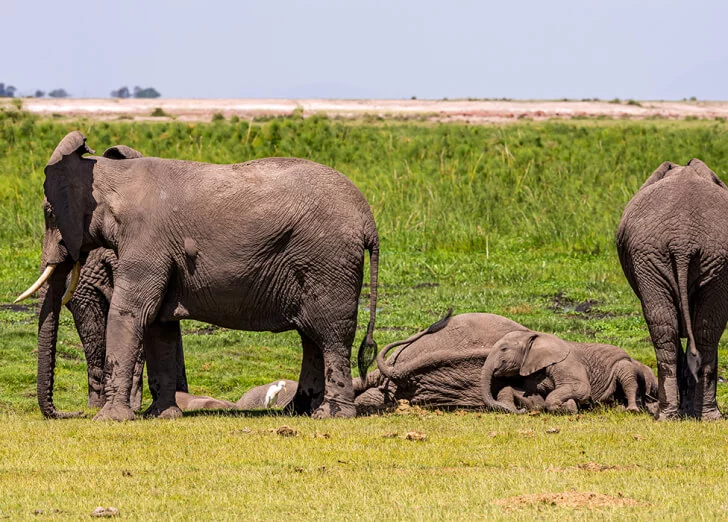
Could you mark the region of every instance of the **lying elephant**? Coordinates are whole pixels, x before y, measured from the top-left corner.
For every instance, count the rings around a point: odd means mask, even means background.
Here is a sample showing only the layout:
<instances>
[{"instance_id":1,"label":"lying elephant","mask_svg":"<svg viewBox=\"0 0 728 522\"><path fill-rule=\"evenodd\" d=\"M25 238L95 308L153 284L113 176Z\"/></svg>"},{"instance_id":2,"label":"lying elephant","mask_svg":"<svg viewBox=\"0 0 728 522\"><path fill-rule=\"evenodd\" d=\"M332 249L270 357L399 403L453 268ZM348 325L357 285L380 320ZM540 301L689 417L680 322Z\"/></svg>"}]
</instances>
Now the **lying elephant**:
<instances>
[{"instance_id":1,"label":"lying elephant","mask_svg":"<svg viewBox=\"0 0 728 522\"><path fill-rule=\"evenodd\" d=\"M517 331L528 331L524 326L499 315L483 313L468 313L451 316L449 311L446 316L426 329L404 340L387 345L377 356L378 369L369 373L364 382L360 379L354 381L356 411L373 412L395 406L399 400L405 399L414 405L447 408L483 408L483 401L479 383L482 368L493 345L507 333ZM388 353L396 347L400 347L388 357Z\"/></svg>"},{"instance_id":2,"label":"lying elephant","mask_svg":"<svg viewBox=\"0 0 728 522\"><path fill-rule=\"evenodd\" d=\"M291 405L298 388L298 382L293 380L277 380L267 384L255 387L248 391L235 403L206 396L198 396L183 392L177 391L175 397L177 404L182 411L199 410L203 409L210 410L246 410L268 408L285 408Z\"/></svg>"},{"instance_id":3,"label":"lying elephant","mask_svg":"<svg viewBox=\"0 0 728 522\"><path fill-rule=\"evenodd\" d=\"M623 350L615 346L604 344L568 342L553 335L528 330L508 333L495 344L482 369L480 384L484 403L490 409L506 412L519 412L518 405L530 409L544 409L550 412L577 413L579 405L590 403L612 403L624 398L628 411L639 411L641 407L649 408L657 399L657 380L652 370L632 358Z\"/></svg>"}]
</instances>

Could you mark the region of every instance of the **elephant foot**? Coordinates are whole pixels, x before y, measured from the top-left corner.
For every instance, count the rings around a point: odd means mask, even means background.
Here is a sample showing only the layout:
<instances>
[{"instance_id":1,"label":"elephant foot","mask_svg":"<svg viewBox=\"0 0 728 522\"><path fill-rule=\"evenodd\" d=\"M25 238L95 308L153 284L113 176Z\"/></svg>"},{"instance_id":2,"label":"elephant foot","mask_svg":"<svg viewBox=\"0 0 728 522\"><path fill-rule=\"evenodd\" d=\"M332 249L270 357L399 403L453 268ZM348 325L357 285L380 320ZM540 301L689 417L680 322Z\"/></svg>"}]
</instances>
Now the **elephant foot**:
<instances>
[{"instance_id":1,"label":"elephant foot","mask_svg":"<svg viewBox=\"0 0 728 522\"><path fill-rule=\"evenodd\" d=\"M312 418L316 419L335 418L354 418L356 415L356 406L352 403L344 403L332 400L325 400L313 413Z\"/></svg>"},{"instance_id":2,"label":"elephant foot","mask_svg":"<svg viewBox=\"0 0 728 522\"><path fill-rule=\"evenodd\" d=\"M175 404L166 407L154 401L151 406L144 412L144 417L154 417L162 419L172 419L181 418L183 415L182 410Z\"/></svg>"},{"instance_id":3,"label":"elephant foot","mask_svg":"<svg viewBox=\"0 0 728 522\"><path fill-rule=\"evenodd\" d=\"M134 420L135 418L134 412L127 406L119 403L113 404L108 401L92 420L103 421L109 420L118 421Z\"/></svg>"},{"instance_id":4,"label":"elephant foot","mask_svg":"<svg viewBox=\"0 0 728 522\"><path fill-rule=\"evenodd\" d=\"M578 414L578 407L576 401L573 399L568 399L568 400L560 404L547 405L547 412L554 414Z\"/></svg>"},{"instance_id":5,"label":"elephant foot","mask_svg":"<svg viewBox=\"0 0 728 522\"><path fill-rule=\"evenodd\" d=\"M640 413L640 409L638 406L634 405L629 405L625 407L625 411L629 412L630 413Z\"/></svg>"},{"instance_id":6,"label":"elephant foot","mask_svg":"<svg viewBox=\"0 0 728 522\"><path fill-rule=\"evenodd\" d=\"M715 409L708 410L703 412L700 418L704 421L714 421L722 419L722 415L716 407Z\"/></svg>"},{"instance_id":7,"label":"elephant foot","mask_svg":"<svg viewBox=\"0 0 728 522\"><path fill-rule=\"evenodd\" d=\"M655 420L660 421L668 421L677 420L681 418L681 417L677 412L671 413L666 412L662 411L658 411L657 415L655 416Z\"/></svg>"}]
</instances>

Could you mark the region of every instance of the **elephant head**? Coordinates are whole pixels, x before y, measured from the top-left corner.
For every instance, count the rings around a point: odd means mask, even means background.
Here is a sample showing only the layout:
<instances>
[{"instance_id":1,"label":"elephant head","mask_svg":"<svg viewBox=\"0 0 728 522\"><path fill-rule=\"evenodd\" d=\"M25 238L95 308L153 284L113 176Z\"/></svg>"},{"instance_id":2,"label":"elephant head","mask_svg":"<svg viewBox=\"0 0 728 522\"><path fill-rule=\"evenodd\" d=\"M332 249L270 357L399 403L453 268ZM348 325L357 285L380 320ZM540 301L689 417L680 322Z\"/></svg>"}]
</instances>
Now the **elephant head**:
<instances>
[{"instance_id":1,"label":"elephant head","mask_svg":"<svg viewBox=\"0 0 728 522\"><path fill-rule=\"evenodd\" d=\"M90 233L97 205L94 196L94 170L97 163L97 158L83 156L95 152L87 147L86 138L82 133L75 131L67 135L57 146L45 168L44 198L45 230L41 263L42 275L29 289L17 298L16 302L23 300L39 290L38 372L37 387L39 407L45 416L54 418L80 415L80 413L61 413L55 409L52 398L59 313L62 306L70 301L79 279L81 268L90 250L96 247ZM116 146L104 153L107 158L124 158L128 155L141 156L138 152L124 146ZM72 272L70 284L66 290L68 274Z\"/></svg>"},{"instance_id":2,"label":"elephant head","mask_svg":"<svg viewBox=\"0 0 728 522\"><path fill-rule=\"evenodd\" d=\"M553 335L529 331L515 331L504 335L494 346L487 358L481 373L481 390L485 404L488 408L500 411L516 413L512 406L498 401L494 398L492 388L494 379L517 377L527 377L539 371L564 360L572 350L569 344Z\"/></svg>"}]
</instances>

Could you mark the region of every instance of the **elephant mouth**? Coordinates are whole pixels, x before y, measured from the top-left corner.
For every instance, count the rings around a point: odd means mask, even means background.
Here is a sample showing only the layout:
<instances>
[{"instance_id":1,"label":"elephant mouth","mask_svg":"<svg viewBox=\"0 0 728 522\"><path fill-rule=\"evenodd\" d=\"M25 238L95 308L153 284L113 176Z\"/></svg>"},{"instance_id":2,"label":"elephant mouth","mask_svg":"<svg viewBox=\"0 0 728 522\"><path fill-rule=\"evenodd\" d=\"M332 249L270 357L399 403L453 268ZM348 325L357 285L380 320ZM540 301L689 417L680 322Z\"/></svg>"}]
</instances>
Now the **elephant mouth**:
<instances>
[{"instance_id":1,"label":"elephant mouth","mask_svg":"<svg viewBox=\"0 0 728 522\"><path fill-rule=\"evenodd\" d=\"M15 299L14 304L18 303L28 298L36 292L49 280L57 266L56 264L49 264L36 282L35 282L24 292ZM72 297L78 285L81 267L80 262L76 262L74 265L71 276L71 281L62 298L62 306L68 303Z\"/></svg>"}]
</instances>

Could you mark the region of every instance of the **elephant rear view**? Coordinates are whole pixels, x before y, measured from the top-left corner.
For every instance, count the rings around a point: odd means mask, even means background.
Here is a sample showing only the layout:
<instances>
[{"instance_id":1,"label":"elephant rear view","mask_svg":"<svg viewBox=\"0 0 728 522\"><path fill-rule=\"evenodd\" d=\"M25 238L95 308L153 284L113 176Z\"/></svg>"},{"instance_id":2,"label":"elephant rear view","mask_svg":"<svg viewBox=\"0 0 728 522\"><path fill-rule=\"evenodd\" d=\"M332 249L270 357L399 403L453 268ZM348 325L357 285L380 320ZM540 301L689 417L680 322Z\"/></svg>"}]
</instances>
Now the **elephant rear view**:
<instances>
[{"instance_id":1,"label":"elephant rear view","mask_svg":"<svg viewBox=\"0 0 728 522\"><path fill-rule=\"evenodd\" d=\"M728 320L728 188L701 160L693 159L684 167L668 162L663 163L646 181L625 208L617 233L617 247L623 271L640 301L657 357L659 418L664 419L684 414L706 419L720 418L716 400L717 366L717 345ZM688 338L685 355L680 338Z\"/></svg>"},{"instance_id":2,"label":"elephant rear view","mask_svg":"<svg viewBox=\"0 0 728 522\"><path fill-rule=\"evenodd\" d=\"M118 147L113 157L87 156L86 137L78 131L68 134L55 149L45 169L46 225L42 261L46 290L39 300L39 397L51 397L58 318L68 273L76 262L83 262L92 249L102 246L113 249L118 258L114 290L108 312L106 360L106 402L96 419L133 420L129 397L138 347L144 346L153 403L146 413L168 418L182 415L175 402L176 371L181 319L195 319L234 329L278 332L295 329L301 336L304 356L293 410L319 417L356 415L349 360L355 332L366 250L370 255L370 282L369 323L359 351L359 369L364 374L376 351L373 335L376 305L379 241L374 218L365 197L347 177L329 167L299 158L268 158L228 166L139 156Z\"/></svg>"}]
</instances>

